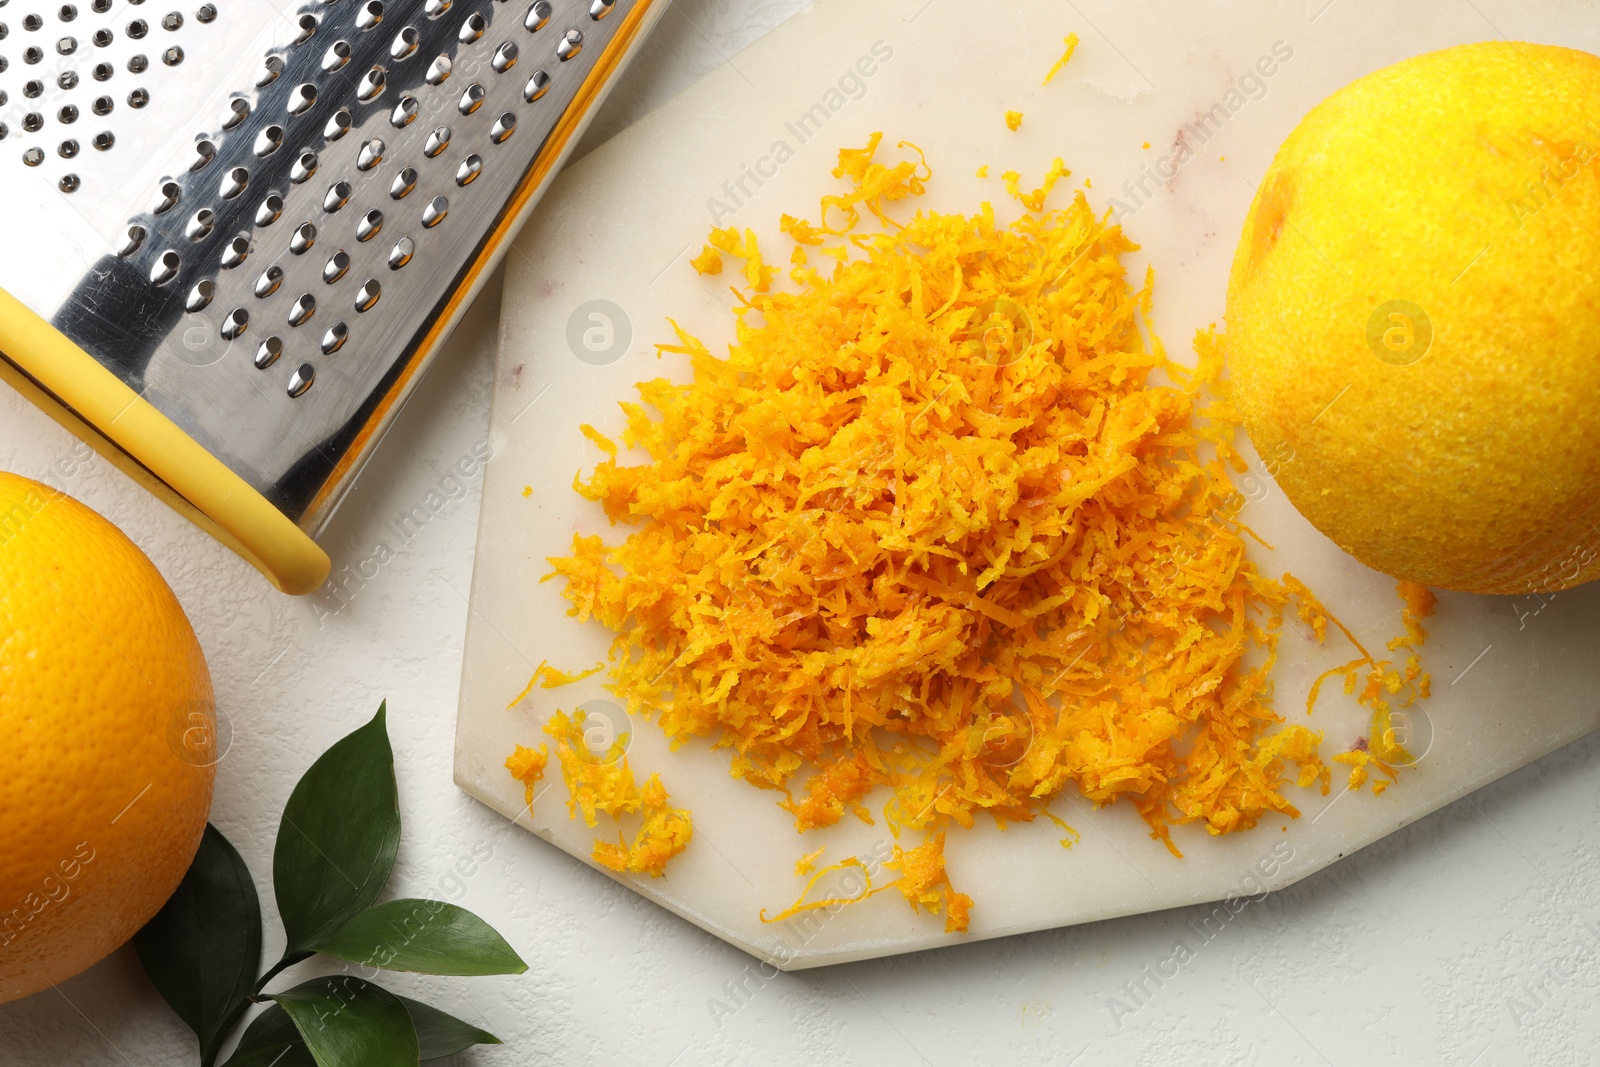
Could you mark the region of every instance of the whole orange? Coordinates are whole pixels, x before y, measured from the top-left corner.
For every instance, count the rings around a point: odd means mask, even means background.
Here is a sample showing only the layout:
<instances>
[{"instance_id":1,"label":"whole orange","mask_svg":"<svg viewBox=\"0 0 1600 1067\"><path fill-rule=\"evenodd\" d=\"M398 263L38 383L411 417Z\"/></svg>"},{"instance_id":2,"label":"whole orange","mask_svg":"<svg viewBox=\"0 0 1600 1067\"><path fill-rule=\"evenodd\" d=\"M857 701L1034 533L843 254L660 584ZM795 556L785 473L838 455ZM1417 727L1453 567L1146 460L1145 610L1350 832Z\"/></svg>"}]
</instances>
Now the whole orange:
<instances>
[{"instance_id":1,"label":"whole orange","mask_svg":"<svg viewBox=\"0 0 1600 1067\"><path fill-rule=\"evenodd\" d=\"M22 477L0 473L0 814L0 1003L28 995L87 969L129 939L170 897L195 854L208 816L215 774L215 724L212 685L197 638L177 599L150 560L108 520L59 491Z\"/></svg>"}]
</instances>

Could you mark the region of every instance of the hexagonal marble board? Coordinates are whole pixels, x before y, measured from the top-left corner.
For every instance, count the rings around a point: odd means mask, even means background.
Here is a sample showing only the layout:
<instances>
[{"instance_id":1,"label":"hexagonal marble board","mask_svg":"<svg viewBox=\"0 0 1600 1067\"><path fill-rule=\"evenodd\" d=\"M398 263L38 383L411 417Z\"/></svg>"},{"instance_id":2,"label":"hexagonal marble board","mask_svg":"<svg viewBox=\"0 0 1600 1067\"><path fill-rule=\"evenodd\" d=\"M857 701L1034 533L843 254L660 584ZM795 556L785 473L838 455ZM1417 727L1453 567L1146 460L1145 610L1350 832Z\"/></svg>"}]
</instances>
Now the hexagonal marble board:
<instances>
[{"instance_id":1,"label":"hexagonal marble board","mask_svg":"<svg viewBox=\"0 0 1600 1067\"><path fill-rule=\"evenodd\" d=\"M538 582L577 531L604 532L604 515L570 491L574 474L600 458L577 426L618 427L617 403L646 377L686 375L685 360L654 355L671 315L718 348L732 332L726 278L699 278L688 264L712 223L754 227L767 249L783 249L779 213L813 214L839 147L862 144L873 130L921 145L935 171L924 205L947 212L1010 204L996 181L974 177L980 163L1035 179L1060 154L1100 207L1119 196L1124 226L1157 270L1156 326L1173 350L1222 314L1227 267L1256 183L1281 140L1310 106L1353 78L1417 52L1506 33L1600 51L1596 28L1554 3L1538 12L1408 16L1399 7L1346 0L1228 6L992 0L823 0L573 166L556 182L510 256L458 727L455 780L476 797L587 864L596 832L567 817L565 790L553 765L531 815L502 763L516 743L537 744L550 711L586 705L631 734L630 758L639 774L661 773L675 800L694 811L694 840L662 879L620 879L666 908L781 968L799 968L952 944L939 919L913 913L895 892L810 920L764 925L757 913L785 907L802 889L793 861L825 843L828 858L887 856L888 829L851 820L801 839L773 797L729 776L727 756L695 743L671 753L654 722L623 723L599 677L534 695L506 710L541 659L570 670L604 659L609 633L566 617L557 582ZM976 900L968 939L986 938L1207 901L1289 884L1596 727L1600 590L1592 587L1541 599L1443 595L1424 654L1436 694L1407 726L1423 759L1383 796L1299 790L1300 820L1268 819L1254 831L1215 840L1192 826L1175 832L1187 858L1174 859L1125 804L1095 812L1074 793L1052 809L1083 834L1070 850L1050 823L951 832L946 854L953 883ZM1244 520L1277 548L1257 554L1267 574L1292 570L1372 647L1399 632L1394 583L1347 558L1297 516L1257 461L1241 485L1251 499ZM1278 709L1297 722L1307 687L1326 661L1287 630L1276 675ZM1336 693L1323 699L1310 725L1327 732L1325 756L1365 734L1365 713ZM1076 56L1049 87L1040 84L1070 30L1083 38ZM1015 134L1001 120L1007 108L1026 116ZM1195 151L1173 165L1180 133Z\"/></svg>"}]
</instances>

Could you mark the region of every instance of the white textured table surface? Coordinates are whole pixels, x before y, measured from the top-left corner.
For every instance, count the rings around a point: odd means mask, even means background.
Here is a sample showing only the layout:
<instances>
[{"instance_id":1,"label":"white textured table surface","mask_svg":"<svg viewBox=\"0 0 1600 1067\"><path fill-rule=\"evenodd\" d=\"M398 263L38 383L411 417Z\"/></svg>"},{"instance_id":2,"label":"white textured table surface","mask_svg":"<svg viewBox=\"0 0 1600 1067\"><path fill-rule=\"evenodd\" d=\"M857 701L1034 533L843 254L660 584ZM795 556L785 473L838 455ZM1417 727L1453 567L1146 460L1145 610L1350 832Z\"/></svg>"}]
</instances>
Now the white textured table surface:
<instances>
[{"instance_id":1,"label":"white textured table surface","mask_svg":"<svg viewBox=\"0 0 1600 1067\"><path fill-rule=\"evenodd\" d=\"M388 696L406 827L392 892L453 898L493 921L532 964L526 976L483 979L396 978L392 985L495 1030L508 1044L460 1056L465 1064L955 1064L960 1063L1587 1064L1600 1040L1600 772L1600 738L1582 740L1207 930L1196 908L775 977L738 952L513 827L451 785L451 742L478 505L475 453L483 444L499 286L492 284L324 538L344 589L292 602L9 392L0 393L0 466L59 485L109 516L154 558L185 604L204 645L234 740L220 767L214 818L255 869L268 919L268 955L281 944L266 876L279 812L301 770ZM0 1064L192 1064L191 1042L125 950L56 991L0 1008ZM590 141L623 127L800 7L802 0L678 2L598 120ZM1440 0L1425 17L1459 22L1468 37L1518 36L1511 2ZM1313 0L1307 14L1336 22L1349 46L1389 57L1365 30L1362 2ZM430 498L438 510L409 537L391 523ZM1084 3L1074 14L1092 26L1097 5Z\"/></svg>"}]
</instances>

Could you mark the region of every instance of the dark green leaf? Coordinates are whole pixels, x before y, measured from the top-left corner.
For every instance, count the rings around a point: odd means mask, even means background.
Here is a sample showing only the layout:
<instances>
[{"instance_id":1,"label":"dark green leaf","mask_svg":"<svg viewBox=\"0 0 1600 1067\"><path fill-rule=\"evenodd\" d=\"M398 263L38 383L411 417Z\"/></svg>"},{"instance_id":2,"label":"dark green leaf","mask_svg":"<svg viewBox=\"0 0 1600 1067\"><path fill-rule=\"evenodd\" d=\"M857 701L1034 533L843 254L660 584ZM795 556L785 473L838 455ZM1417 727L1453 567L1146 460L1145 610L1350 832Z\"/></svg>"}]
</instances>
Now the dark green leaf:
<instances>
[{"instance_id":1,"label":"dark green leaf","mask_svg":"<svg viewBox=\"0 0 1600 1067\"><path fill-rule=\"evenodd\" d=\"M398 997L410 1015L418 1035L421 1059L425 1061L445 1057L476 1044L501 1044L500 1039L455 1017L424 1004L402 997Z\"/></svg>"},{"instance_id":2,"label":"dark green leaf","mask_svg":"<svg viewBox=\"0 0 1600 1067\"><path fill-rule=\"evenodd\" d=\"M407 1009L398 998L380 987L353 976L337 975L314 979L286 991L270 995L285 1009L320 1067L415 1067L421 1062L418 1035Z\"/></svg>"},{"instance_id":3,"label":"dark green leaf","mask_svg":"<svg viewBox=\"0 0 1600 1067\"><path fill-rule=\"evenodd\" d=\"M299 957L373 903L390 877L401 832L392 751L385 725L386 703L369 723L334 744L300 779L286 806L277 839L274 858L274 887L287 938L285 958Z\"/></svg>"},{"instance_id":4,"label":"dark green leaf","mask_svg":"<svg viewBox=\"0 0 1600 1067\"><path fill-rule=\"evenodd\" d=\"M306 1046L293 1022L281 1006L272 1004L247 1027L236 1050L223 1067L317 1067L316 1061Z\"/></svg>"},{"instance_id":5,"label":"dark green leaf","mask_svg":"<svg viewBox=\"0 0 1600 1067\"><path fill-rule=\"evenodd\" d=\"M471 912L447 902L416 899L398 899L374 906L357 915L331 936L307 947L347 961L391 970L446 975L521 974L528 966L493 928Z\"/></svg>"},{"instance_id":6,"label":"dark green leaf","mask_svg":"<svg viewBox=\"0 0 1600 1067\"><path fill-rule=\"evenodd\" d=\"M216 1049L244 1007L260 964L262 929L259 900L252 878L240 855L220 832L208 823L194 859L179 886L159 912L135 935L134 942L140 961L165 1000L197 1036L203 1061L211 1062Z\"/></svg>"}]
</instances>

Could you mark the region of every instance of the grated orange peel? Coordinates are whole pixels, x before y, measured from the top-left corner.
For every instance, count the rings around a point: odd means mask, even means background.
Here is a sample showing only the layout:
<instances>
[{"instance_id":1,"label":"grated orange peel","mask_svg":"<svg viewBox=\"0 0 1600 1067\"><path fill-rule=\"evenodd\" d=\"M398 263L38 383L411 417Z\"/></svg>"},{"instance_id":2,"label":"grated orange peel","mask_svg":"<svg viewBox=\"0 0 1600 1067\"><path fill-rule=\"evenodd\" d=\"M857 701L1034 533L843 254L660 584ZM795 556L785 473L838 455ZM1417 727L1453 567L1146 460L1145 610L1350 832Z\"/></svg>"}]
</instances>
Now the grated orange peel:
<instances>
[{"instance_id":1,"label":"grated orange peel","mask_svg":"<svg viewBox=\"0 0 1600 1067\"><path fill-rule=\"evenodd\" d=\"M618 872L645 873L661 878L669 860L685 851L692 838L691 812L673 806L659 775L651 775L642 788L637 785L627 756L628 734L617 735L606 750L596 753L585 737L586 714L581 710L571 716L558 708L542 728L555 741L557 758L569 796L569 816L576 819L580 813L589 827L595 827L600 813L619 821L623 815L640 814L641 822L631 845L619 829L617 843L597 838L591 856L596 862ZM524 781L531 808L534 782L542 775L549 752L536 752L518 745L507 765L513 776Z\"/></svg>"},{"instance_id":2,"label":"grated orange peel","mask_svg":"<svg viewBox=\"0 0 1600 1067\"><path fill-rule=\"evenodd\" d=\"M575 534L570 555L549 560L575 616L613 629L612 686L632 712L655 717L675 747L699 736L730 750L733 775L780 792L800 831L829 826L849 812L870 823L867 794L886 786L885 816L893 830L916 829L943 861L943 831L987 813L999 823L1037 818L1070 785L1097 806L1127 800L1175 856L1169 825L1196 822L1215 835L1251 828L1267 815L1299 816L1284 789L1329 784L1318 732L1285 722L1272 708L1270 678L1285 607L1329 619L1299 583L1266 578L1249 559L1229 469L1242 471L1216 334L1200 332L1193 369L1173 362L1148 326L1154 271L1133 288L1121 258L1138 247L1076 192L1067 207L1044 210L1053 182L1069 173L1058 159L1033 194L1005 181L1027 211L1003 225L987 202L973 216L920 211L902 224L889 207L923 192L931 171L922 157L882 163L879 136L838 154L844 192L822 198L816 222L784 216L796 291L774 291L753 232L713 231L713 250L744 260L735 340L724 360L675 322L676 342L657 349L689 358L691 382L641 381L620 442L648 459L624 464L612 440L585 426L608 456L573 487L630 530L621 542ZM932 876L932 853L910 850L901 878L914 907L938 891L953 929L965 926L969 902ZM808 265L807 246L835 260L827 274Z\"/></svg>"}]
</instances>

